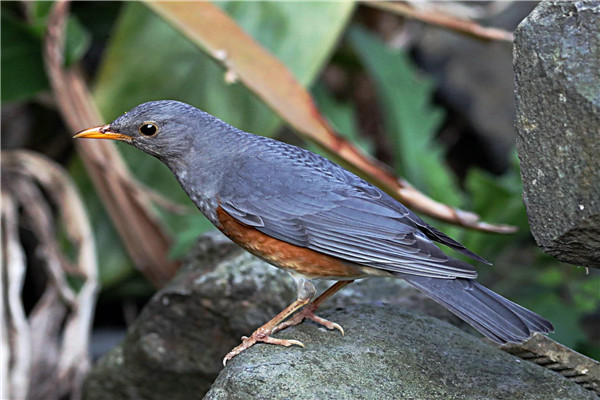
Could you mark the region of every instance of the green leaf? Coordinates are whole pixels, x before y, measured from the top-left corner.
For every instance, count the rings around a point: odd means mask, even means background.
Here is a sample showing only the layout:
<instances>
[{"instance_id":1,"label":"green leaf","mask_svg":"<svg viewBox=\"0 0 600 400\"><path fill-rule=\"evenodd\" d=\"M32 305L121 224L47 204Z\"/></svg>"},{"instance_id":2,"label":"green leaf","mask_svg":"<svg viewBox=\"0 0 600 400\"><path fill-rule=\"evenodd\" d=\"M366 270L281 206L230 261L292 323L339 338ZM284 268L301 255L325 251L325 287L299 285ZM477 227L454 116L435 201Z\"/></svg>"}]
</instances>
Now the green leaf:
<instances>
[{"instance_id":1,"label":"green leaf","mask_svg":"<svg viewBox=\"0 0 600 400\"><path fill-rule=\"evenodd\" d=\"M340 135L347 139L366 153L372 154L373 148L373 144L369 139L359 135L355 110L352 104L347 102L340 102L335 100L331 94L327 92L323 85L316 85L312 92L314 98L319 109ZM311 147L317 148L317 145Z\"/></svg>"},{"instance_id":2,"label":"green leaf","mask_svg":"<svg viewBox=\"0 0 600 400\"><path fill-rule=\"evenodd\" d=\"M75 14L73 12L68 16L65 40L65 65L69 66L81 60L88 50L91 43L91 34L80 22ZM47 21L54 4L53 2L43 1L35 1L31 3L29 14L32 20L29 23L30 30L38 36L40 40L40 50L42 45L41 42L43 40L47 27Z\"/></svg>"},{"instance_id":3,"label":"green leaf","mask_svg":"<svg viewBox=\"0 0 600 400\"><path fill-rule=\"evenodd\" d=\"M465 231L461 239L462 243L472 250L483 256L492 258L497 254L502 252L508 246L517 242L525 242L530 239L529 227L525 208L522 199L522 186L518 166L518 160L515 151L512 157L513 161L509 169L500 177L491 174L478 169L471 169L468 173L464 183L469 195L470 202L466 207L477 213L484 221L499 222L515 226L519 229L516 233L507 235L489 234L473 231Z\"/></svg>"},{"instance_id":4,"label":"green leaf","mask_svg":"<svg viewBox=\"0 0 600 400\"><path fill-rule=\"evenodd\" d=\"M354 2L350 1L342 2L325 2L321 3L311 2L246 2L236 1L234 2L219 2L215 3L235 19L238 24L257 41L274 55L288 67L295 77L302 85L309 86L315 79L334 48L354 8Z\"/></svg>"},{"instance_id":5,"label":"green leaf","mask_svg":"<svg viewBox=\"0 0 600 400\"><path fill-rule=\"evenodd\" d=\"M91 35L81 24L76 17L71 16L68 20L66 32L65 45L65 65L69 66L80 61L87 52L91 43Z\"/></svg>"},{"instance_id":6,"label":"green leaf","mask_svg":"<svg viewBox=\"0 0 600 400\"><path fill-rule=\"evenodd\" d=\"M49 85L44 68L40 39L29 30L27 26L22 24L3 13L1 17L1 46L2 50L0 54L1 62L1 79L2 83L1 96L1 102L27 100L41 91L48 89Z\"/></svg>"},{"instance_id":7,"label":"green leaf","mask_svg":"<svg viewBox=\"0 0 600 400\"><path fill-rule=\"evenodd\" d=\"M361 28L352 28L349 37L352 46L376 84L380 98L380 103L384 112L385 126L394 144L397 157L396 170L422 191L435 199L456 207L461 203L461 194L451 173L445 163L441 146L435 142L435 135L443 119L443 111L431 104L434 90L433 82L419 73L407 55L401 51L389 48L380 40Z\"/></svg>"},{"instance_id":8,"label":"green leaf","mask_svg":"<svg viewBox=\"0 0 600 400\"><path fill-rule=\"evenodd\" d=\"M54 2L50 1L30 1L29 15L31 19L29 22L29 24L33 32L40 38L42 38L46 30L46 26L48 17L52 9Z\"/></svg>"},{"instance_id":9,"label":"green leaf","mask_svg":"<svg viewBox=\"0 0 600 400\"><path fill-rule=\"evenodd\" d=\"M188 102L239 128L258 134L271 135L281 122L266 106L241 84L230 85L224 82L224 71L215 61L203 53L177 31L146 8L136 3L126 5L100 70L95 92L96 98L105 116L110 120L143 101L169 98ZM294 4L263 2L230 2L220 4L246 31L287 65L301 83L308 84L312 82L331 51L352 9L352 3Z\"/></svg>"},{"instance_id":10,"label":"green leaf","mask_svg":"<svg viewBox=\"0 0 600 400\"><path fill-rule=\"evenodd\" d=\"M239 127L256 129L257 132L270 132L276 127L277 121L270 111L257 99L251 96L245 88L238 84L228 85L224 82L222 69L173 28L144 6L137 3L129 3L124 8L100 68L94 92L96 100L104 116L110 120L137 105L150 100L169 99L179 100L195 105L224 120Z\"/></svg>"},{"instance_id":11,"label":"green leaf","mask_svg":"<svg viewBox=\"0 0 600 400\"><path fill-rule=\"evenodd\" d=\"M1 57L2 102L11 101L22 101L30 99L39 92L49 89L49 82L46 75L42 53L42 43L46 28L47 18L52 6L52 2L31 2L31 14L32 20L28 24L22 23L8 13L3 13L1 18L2 22ZM76 17L72 15L68 18L65 48L65 59L67 65L80 61L89 48L91 41L91 35L78 21Z\"/></svg>"}]
</instances>

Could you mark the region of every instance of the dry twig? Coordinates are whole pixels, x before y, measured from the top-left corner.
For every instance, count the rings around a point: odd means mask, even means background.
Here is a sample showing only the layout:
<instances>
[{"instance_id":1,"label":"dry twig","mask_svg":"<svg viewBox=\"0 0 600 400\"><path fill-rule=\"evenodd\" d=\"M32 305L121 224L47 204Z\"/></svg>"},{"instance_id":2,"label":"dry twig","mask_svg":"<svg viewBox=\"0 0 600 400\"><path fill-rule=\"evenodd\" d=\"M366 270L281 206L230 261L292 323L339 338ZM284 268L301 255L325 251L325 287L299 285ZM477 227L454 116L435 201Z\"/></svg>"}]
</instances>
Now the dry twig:
<instances>
[{"instance_id":1,"label":"dry twig","mask_svg":"<svg viewBox=\"0 0 600 400\"><path fill-rule=\"evenodd\" d=\"M430 24L438 26L458 32L482 40L492 40L510 42L512 43L514 39L513 33L502 29L484 27L471 20L456 17L432 8L424 9L417 8L405 2L371 1L364 1L363 4L408 18L415 19Z\"/></svg>"},{"instance_id":2,"label":"dry twig","mask_svg":"<svg viewBox=\"0 0 600 400\"><path fill-rule=\"evenodd\" d=\"M13 151L2 153L3 183L2 187L3 271L4 276L2 280L7 298L3 303L7 309L3 316L3 328L8 334L8 342L3 344L9 355L2 366L7 375L2 385L8 381L6 398L60 398L69 393L72 399L79 399L84 376L90 365L88 354L90 332L98 286L95 245L88 218L74 184L66 172L47 159L26 151ZM27 319L21 301L21 293L25 268L25 257L20 241L19 226L26 227L37 239L35 255L42 263L47 277L46 288ZM68 261L59 244L53 209L57 210L66 238L75 249L75 259ZM82 281L80 289L75 290L67 281L68 274Z\"/></svg>"},{"instance_id":3,"label":"dry twig","mask_svg":"<svg viewBox=\"0 0 600 400\"><path fill-rule=\"evenodd\" d=\"M29 370L31 366L31 351L26 316L20 300L20 295L23 285L25 274L25 255L18 239L19 235L18 228L17 206L4 190L6 182L3 178L2 193L2 280L2 351L2 398L26 398L29 385Z\"/></svg>"}]
</instances>

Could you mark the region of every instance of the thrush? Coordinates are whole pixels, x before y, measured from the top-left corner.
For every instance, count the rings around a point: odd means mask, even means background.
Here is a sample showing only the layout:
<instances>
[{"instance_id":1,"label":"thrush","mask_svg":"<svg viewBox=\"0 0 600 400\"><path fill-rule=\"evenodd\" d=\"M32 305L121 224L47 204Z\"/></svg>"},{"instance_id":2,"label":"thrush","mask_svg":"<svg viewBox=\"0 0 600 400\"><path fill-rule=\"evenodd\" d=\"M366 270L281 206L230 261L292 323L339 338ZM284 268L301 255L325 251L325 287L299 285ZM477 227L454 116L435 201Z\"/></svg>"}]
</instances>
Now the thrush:
<instances>
[{"instance_id":1,"label":"thrush","mask_svg":"<svg viewBox=\"0 0 600 400\"><path fill-rule=\"evenodd\" d=\"M107 125L84 130L75 138L96 138L123 141L159 159L172 171L184 190L199 209L219 230L244 249L271 264L289 272L297 287L297 299L280 313L249 336L242 338L242 343L226 355L224 363L258 342L287 346L303 344L298 341L271 337L275 332L309 319L328 328L343 331L342 327L314 314L322 302L355 279L374 277L394 277L403 279L474 327L484 335L499 343L524 341L536 332L550 333L554 328L549 321L529 310L514 303L476 282L477 272L471 264L447 255L434 242L442 244L479 262L490 263L427 223L383 191L320 155L282 142L242 131L190 105L175 101L154 101L139 105ZM335 284L315 299L314 279L338 280Z\"/></svg>"}]
</instances>

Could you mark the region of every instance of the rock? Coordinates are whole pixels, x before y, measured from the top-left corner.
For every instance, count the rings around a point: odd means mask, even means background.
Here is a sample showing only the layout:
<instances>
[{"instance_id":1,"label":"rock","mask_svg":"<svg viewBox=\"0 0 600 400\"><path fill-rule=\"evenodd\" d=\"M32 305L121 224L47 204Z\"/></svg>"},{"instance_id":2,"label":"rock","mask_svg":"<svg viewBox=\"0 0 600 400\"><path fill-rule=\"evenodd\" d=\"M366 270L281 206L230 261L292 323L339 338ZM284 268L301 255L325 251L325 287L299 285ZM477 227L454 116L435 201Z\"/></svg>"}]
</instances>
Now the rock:
<instances>
[{"instance_id":1,"label":"rock","mask_svg":"<svg viewBox=\"0 0 600 400\"><path fill-rule=\"evenodd\" d=\"M391 305L357 305L328 311L322 315L341 324L346 330L345 336L321 328L312 323L305 323L282 332L279 337L301 340L307 346L286 348L270 345L257 345L233 359L220 374L205 398L209 400L264 399L473 399L595 399L595 395L553 372L503 352L440 320Z\"/></svg>"},{"instance_id":2,"label":"rock","mask_svg":"<svg viewBox=\"0 0 600 400\"><path fill-rule=\"evenodd\" d=\"M555 341L544 335L534 335L532 338L521 344L513 343L508 343L501 345L488 341L490 343L501 348L504 351L524 359L542 366L558 373L582 387L600 396L600 362L580 354L569 348Z\"/></svg>"},{"instance_id":3,"label":"rock","mask_svg":"<svg viewBox=\"0 0 600 400\"><path fill-rule=\"evenodd\" d=\"M516 122L518 133L517 146L521 163L521 171L524 188L524 199L532 232L539 246L546 252L565 262L592 267L600 267L600 26L600 2L541 2L519 26L515 33L514 57L517 115Z\"/></svg>"},{"instance_id":4,"label":"rock","mask_svg":"<svg viewBox=\"0 0 600 400\"><path fill-rule=\"evenodd\" d=\"M189 258L173 281L154 296L131 327L124 341L100 361L89 374L84 387L84 398L89 400L106 399L184 399L197 398L206 392L222 368L222 360L226 353L238 344L242 335L247 335L274 316L295 299L295 286L288 274L259 260L242 250L218 232L214 232L201 238ZM355 282L325 303L323 308L378 301L398 304L413 309L431 313L468 329L466 324L437 304L398 279L372 279ZM322 291L328 284L322 281L318 286Z\"/></svg>"},{"instance_id":5,"label":"rock","mask_svg":"<svg viewBox=\"0 0 600 400\"><path fill-rule=\"evenodd\" d=\"M82 396L87 400L180 399L200 398L207 392L216 378L220 376L219 381L211 392L211 396L227 396L230 388L238 388L244 381L230 383L230 371L256 352L282 358L282 362L300 365L306 361L319 366L321 380L333 375L332 368L345 373L348 368L361 365L363 360L347 353L356 346L361 357L382 359L381 365L350 385L359 395L352 398L361 398L360 390L375 390L369 380L380 380L384 388L396 388L427 376L425 390L439 391L440 396L455 391L461 384L477 386L475 393L486 393L471 376L454 385L452 375L460 376L461 356L474 363L478 356L485 374L495 374L498 370L489 365L487 353L491 347L460 334L444 322L422 315L428 313L468 330L472 328L399 279L374 279L358 281L343 290L323 305L323 315L327 315L327 306L332 319L342 324L348 333L344 338L337 332L326 332L310 321L292 330L278 333L277 337L297 337L307 345L306 349L294 348L280 349L274 346L260 345L234 359L221 375L221 360L228 351L239 343L240 337L248 334L275 315L295 298L295 290L292 280L286 273L258 260L232 243L217 231L202 237L182 269L171 283L154 296L131 327L125 339L96 365L86 379ZM431 332L438 333L444 331L443 347L423 348ZM284 389L288 383L283 374L279 383L267 380L262 390L255 381L247 387L258 392L280 383ZM386 349L377 335L396 337L392 351ZM330 354L328 362L316 359L315 351L325 353L338 346L344 346ZM413 364L400 357L397 365L392 359L398 352L407 354ZM432 367L422 368L417 365L424 356L431 360ZM427 377L438 368L450 368L439 376ZM411 338L420 338L422 347L415 347ZM547 385L538 374L531 379L541 379L539 385ZM322 398L326 393L317 391L314 398ZM329 283L321 282L318 286L323 290ZM434 335L434 345L438 346L440 338ZM521 365L515 358L509 358L514 365ZM549 387L562 394L557 385ZM468 342L455 342L456 336ZM386 366L394 371L380 372ZM475 370L471 365L465 365L465 369ZM402 380L396 377L403 371ZM503 389L508 394L512 389Z\"/></svg>"},{"instance_id":6,"label":"rock","mask_svg":"<svg viewBox=\"0 0 600 400\"><path fill-rule=\"evenodd\" d=\"M238 343L240 336L248 333L281 310L281 306L294 298L293 284L284 279L284 273L261 262L244 252L222 235L215 233L203 237L196 246L190 258L172 282L153 297L129 330L125 340L102 359L89 375L84 386L84 399L182 399L197 398L206 392L222 367L221 361L224 355Z\"/></svg>"}]
</instances>

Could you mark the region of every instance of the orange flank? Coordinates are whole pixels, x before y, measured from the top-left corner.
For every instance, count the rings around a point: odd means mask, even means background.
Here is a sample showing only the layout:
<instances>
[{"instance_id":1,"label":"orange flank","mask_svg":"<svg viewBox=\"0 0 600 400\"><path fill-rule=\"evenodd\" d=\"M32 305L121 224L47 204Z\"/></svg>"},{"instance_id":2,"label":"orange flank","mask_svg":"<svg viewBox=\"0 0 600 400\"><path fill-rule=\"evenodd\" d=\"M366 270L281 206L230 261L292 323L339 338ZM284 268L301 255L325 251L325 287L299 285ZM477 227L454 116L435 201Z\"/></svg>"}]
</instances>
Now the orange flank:
<instances>
[{"instance_id":1,"label":"orange flank","mask_svg":"<svg viewBox=\"0 0 600 400\"><path fill-rule=\"evenodd\" d=\"M247 251L279 268L286 269L310 278L328 278L341 280L354 279L370 275L360 267L331 256L326 255L309 249L293 245L269 236L236 220L219 206L217 210L217 216L221 225L219 229L229 238Z\"/></svg>"}]
</instances>

